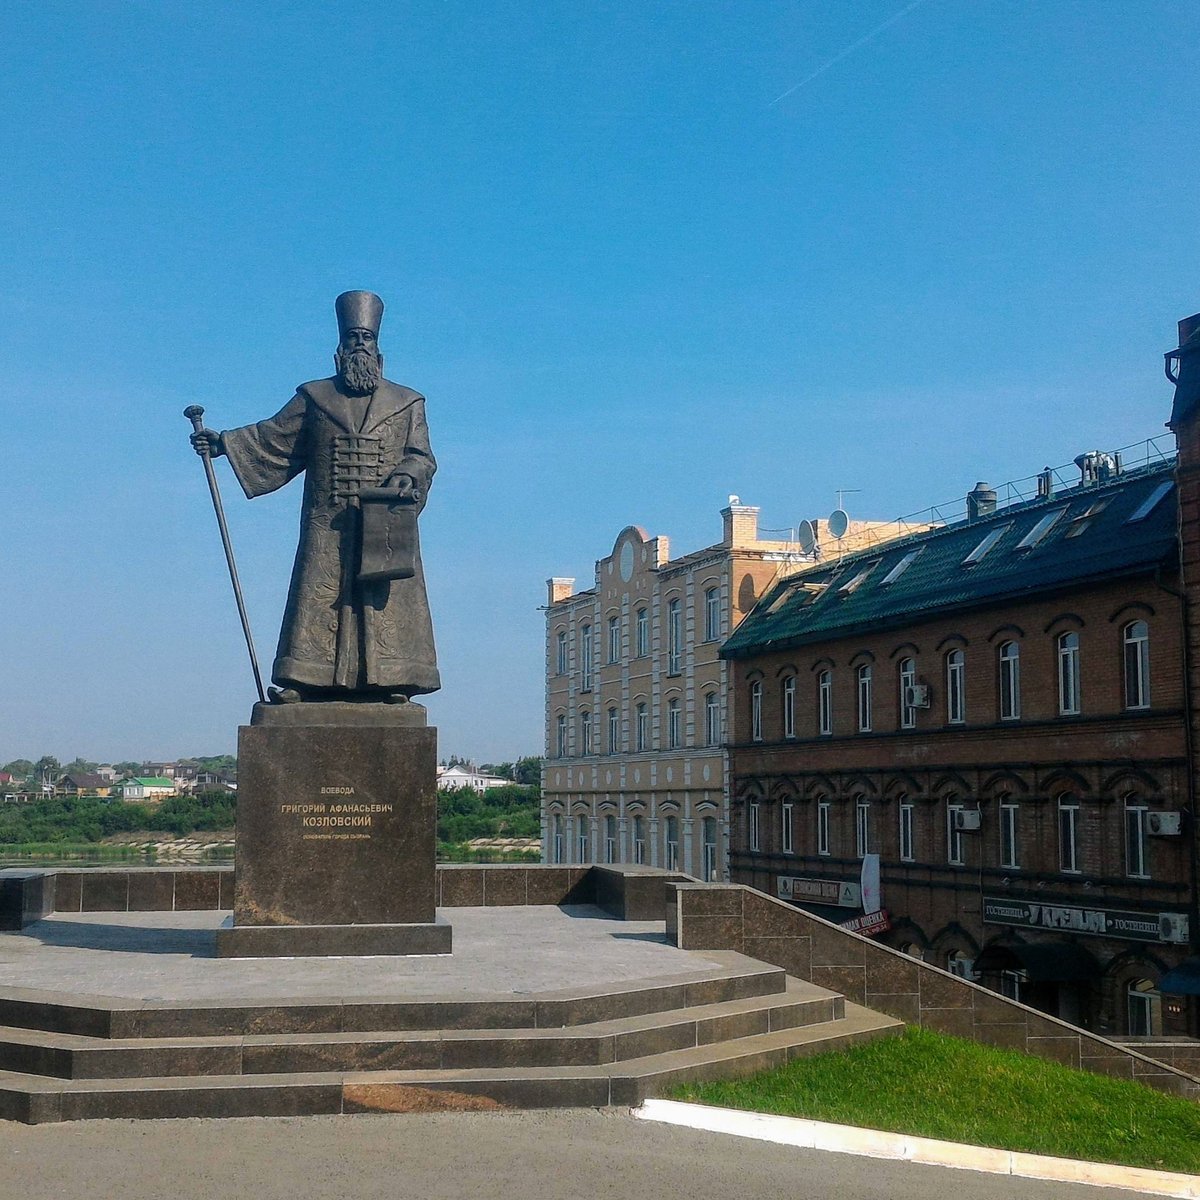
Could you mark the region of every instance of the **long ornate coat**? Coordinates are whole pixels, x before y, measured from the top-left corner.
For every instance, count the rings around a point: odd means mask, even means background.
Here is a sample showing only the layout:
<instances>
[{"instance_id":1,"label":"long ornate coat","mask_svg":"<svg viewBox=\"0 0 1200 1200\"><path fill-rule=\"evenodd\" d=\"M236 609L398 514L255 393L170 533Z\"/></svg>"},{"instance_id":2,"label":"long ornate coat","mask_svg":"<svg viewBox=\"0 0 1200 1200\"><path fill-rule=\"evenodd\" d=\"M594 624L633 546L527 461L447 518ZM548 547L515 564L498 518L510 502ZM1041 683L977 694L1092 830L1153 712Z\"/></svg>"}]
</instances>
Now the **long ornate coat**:
<instances>
[{"instance_id":1,"label":"long ornate coat","mask_svg":"<svg viewBox=\"0 0 1200 1200\"><path fill-rule=\"evenodd\" d=\"M299 543L272 677L278 685L366 692L430 693L441 687L419 548L412 579L358 581L362 520L357 495L362 488L382 486L399 473L411 476L422 508L436 465L429 442L422 395L384 380L369 398L342 393L335 378L304 383L279 413L261 422L222 433L223 447L248 498L275 491L304 470L305 478Z\"/></svg>"}]
</instances>

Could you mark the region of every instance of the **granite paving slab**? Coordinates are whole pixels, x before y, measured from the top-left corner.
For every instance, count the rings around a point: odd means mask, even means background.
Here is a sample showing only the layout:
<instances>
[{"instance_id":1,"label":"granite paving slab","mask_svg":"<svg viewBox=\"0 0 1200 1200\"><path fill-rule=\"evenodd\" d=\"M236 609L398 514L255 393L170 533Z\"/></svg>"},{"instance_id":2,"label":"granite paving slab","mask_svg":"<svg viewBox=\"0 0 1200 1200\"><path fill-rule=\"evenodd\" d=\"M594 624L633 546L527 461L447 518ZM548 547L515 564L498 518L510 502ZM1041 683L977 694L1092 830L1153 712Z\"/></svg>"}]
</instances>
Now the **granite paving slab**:
<instances>
[{"instance_id":1,"label":"granite paving slab","mask_svg":"<svg viewBox=\"0 0 1200 1200\"><path fill-rule=\"evenodd\" d=\"M29 989L153 1002L240 1001L287 998L290 1002L395 998L513 997L557 991L607 987L633 981L695 979L723 974L722 956L678 949L667 942L663 922L617 920L595 907L503 906L439 910L454 928L454 954L410 957L217 959L216 931L230 916L220 911L55 913L17 933L0 934L0 990Z\"/></svg>"}]
</instances>

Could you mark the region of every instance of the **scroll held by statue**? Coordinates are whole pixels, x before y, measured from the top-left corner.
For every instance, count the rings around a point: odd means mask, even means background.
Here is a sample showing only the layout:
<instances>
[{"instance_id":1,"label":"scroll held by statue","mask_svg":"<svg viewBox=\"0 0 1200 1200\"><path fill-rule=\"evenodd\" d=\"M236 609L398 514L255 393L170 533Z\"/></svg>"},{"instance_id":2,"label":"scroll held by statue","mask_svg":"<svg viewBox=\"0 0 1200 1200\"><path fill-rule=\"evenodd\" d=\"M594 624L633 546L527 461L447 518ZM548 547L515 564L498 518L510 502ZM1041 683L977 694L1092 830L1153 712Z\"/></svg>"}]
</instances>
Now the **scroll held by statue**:
<instances>
[{"instance_id":1,"label":"scroll held by statue","mask_svg":"<svg viewBox=\"0 0 1200 1200\"><path fill-rule=\"evenodd\" d=\"M393 488L363 488L359 494L362 516L361 560L358 578L362 581L407 579L414 577L417 548L417 503L411 492L404 494Z\"/></svg>"}]
</instances>

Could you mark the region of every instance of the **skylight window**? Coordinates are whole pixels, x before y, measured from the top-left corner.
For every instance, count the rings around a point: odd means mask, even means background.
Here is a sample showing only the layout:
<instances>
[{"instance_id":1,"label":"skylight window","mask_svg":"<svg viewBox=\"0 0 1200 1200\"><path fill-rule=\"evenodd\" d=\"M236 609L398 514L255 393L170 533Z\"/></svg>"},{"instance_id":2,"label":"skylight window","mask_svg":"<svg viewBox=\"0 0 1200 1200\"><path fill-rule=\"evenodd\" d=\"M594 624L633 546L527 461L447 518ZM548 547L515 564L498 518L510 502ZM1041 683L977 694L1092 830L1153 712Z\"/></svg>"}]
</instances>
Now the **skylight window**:
<instances>
[{"instance_id":1,"label":"skylight window","mask_svg":"<svg viewBox=\"0 0 1200 1200\"><path fill-rule=\"evenodd\" d=\"M962 565L974 565L983 559L1011 527L1011 523L1007 523L989 531L973 550L963 560Z\"/></svg>"},{"instance_id":2,"label":"skylight window","mask_svg":"<svg viewBox=\"0 0 1200 1200\"><path fill-rule=\"evenodd\" d=\"M1078 536L1091 526L1094 520L1109 504L1111 497L1106 497L1096 500L1084 508L1073 517L1070 526L1064 535L1065 538L1072 538Z\"/></svg>"},{"instance_id":3,"label":"skylight window","mask_svg":"<svg viewBox=\"0 0 1200 1200\"><path fill-rule=\"evenodd\" d=\"M838 595L845 596L851 594L859 588L865 581L877 565L877 560L866 565L838 588Z\"/></svg>"},{"instance_id":4,"label":"skylight window","mask_svg":"<svg viewBox=\"0 0 1200 1200\"><path fill-rule=\"evenodd\" d=\"M891 584L903 574L917 557L922 553L923 547L919 547L905 553L892 567L888 573L881 579L880 586Z\"/></svg>"},{"instance_id":5,"label":"skylight window","mask_svg":"<svg viewBox=\"0 0 1200 1200\"><path fill-rule=\"evenodd\" d=\"M1061 508L1044 515L1035 523L1017 545L1016 550L1031 549L1041 542L1064 514L1067 509Z\"/></svg>"},{"instance_id":6,"label":"skylight window","mask_svg":"<svg viewBox=\"0 0 1200 1200\"><path fill-rule=\"evenodd\" d=\"M1133 514L1128 517L1126 523L1132 523L1139 522L1147 518L1164 498L1169 494L1174 487L1174 480L1168 480L1159 484L1143 502Z\"/></svg>"}]
</instances>

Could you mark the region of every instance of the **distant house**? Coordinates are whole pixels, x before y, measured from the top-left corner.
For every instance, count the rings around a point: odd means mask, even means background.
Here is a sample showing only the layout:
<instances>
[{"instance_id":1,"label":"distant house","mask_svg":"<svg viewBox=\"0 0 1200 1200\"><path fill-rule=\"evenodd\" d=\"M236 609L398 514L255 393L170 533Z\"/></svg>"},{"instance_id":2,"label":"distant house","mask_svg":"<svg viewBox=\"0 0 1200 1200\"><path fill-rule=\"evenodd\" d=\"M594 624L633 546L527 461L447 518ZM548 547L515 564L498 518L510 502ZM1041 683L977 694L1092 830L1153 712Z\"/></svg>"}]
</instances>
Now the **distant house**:
<instances>
[{"instance_id":1,"label":"distant house","mask_svg":"<svg viewBox=\"0 0 1200 1200\"><path fill-rule=\"evenodd\" d=\"M100 773L80 772L69 772L60 779L55 789L59 794L69 796L89 795L103 797L109 797L113 789L113 783Z\"/></svg>"},{"instance_id":2,"label":"distant house","mask_svg":"<svg viewBox=\"0 0 1200 1200\"><path fill-rule=\"evenodd\" d=\"M468 787L478 792L483 792L490 788L512 784L512 780L497 776L486 774L459 766L446 768L442 767L438 769L437 784L439 788L448 788Z\"/></svg>"},{"instance_id":3,"label":"distant house","mask_svg":"<svg viewBox=\"0 0 1200 1200\"><path fill-rule=\"evenodd\" d=\"M157 802L168 796L175 795L175 786L173 780L160 776L126 778L119 786L122 799L127 802Z\"/></svg>"}]
</instances>

